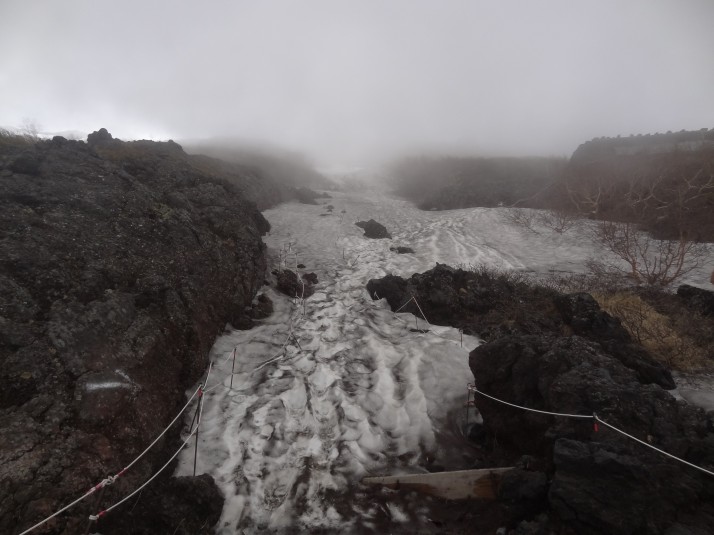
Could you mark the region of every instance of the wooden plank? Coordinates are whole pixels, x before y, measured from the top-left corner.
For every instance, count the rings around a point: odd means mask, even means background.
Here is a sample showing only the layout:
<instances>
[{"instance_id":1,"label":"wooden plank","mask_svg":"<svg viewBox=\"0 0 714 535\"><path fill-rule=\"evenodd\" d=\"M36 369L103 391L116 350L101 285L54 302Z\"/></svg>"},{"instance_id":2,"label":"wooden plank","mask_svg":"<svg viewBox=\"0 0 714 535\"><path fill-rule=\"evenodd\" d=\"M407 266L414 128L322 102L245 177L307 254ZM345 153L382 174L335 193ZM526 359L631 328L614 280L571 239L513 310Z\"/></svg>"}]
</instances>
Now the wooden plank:
<instances>
[{"instance_id":1,"label":"wooden plank","mask_svg":"<svg viewBox=\"0 0 714 535\"><path fill-rule=\"evenodd\" d=\"M498 468L431 473L368 477L364 478L362 482L368 485L381 485L393 489L411 490L450 500L460 500L477 498L484 499L495 499L501 474L513 468Z\"/></svg>"}]
</instances>

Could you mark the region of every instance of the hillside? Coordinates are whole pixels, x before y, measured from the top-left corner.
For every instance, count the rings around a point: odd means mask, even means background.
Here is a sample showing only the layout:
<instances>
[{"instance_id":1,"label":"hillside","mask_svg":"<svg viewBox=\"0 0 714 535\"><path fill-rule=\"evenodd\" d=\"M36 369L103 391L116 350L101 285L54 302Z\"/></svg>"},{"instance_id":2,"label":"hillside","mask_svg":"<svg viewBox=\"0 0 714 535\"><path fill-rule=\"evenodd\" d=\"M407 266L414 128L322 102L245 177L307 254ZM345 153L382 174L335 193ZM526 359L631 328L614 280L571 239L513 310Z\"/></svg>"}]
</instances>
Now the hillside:
<instances>
[{"instance_id":1,"label":"hillside","mask_svg":"<svg viewBox=\"0 0 714 535\"><path fill-rule=\"evenodd\" d=\"M579 146L568 161L550 158L412 158L396 163L392 169L396 192L424 209L437 210L496 205L551 209L586 218L632 222L660 238L677 239L683 235L699 241L714 242L714 219L710 216L714 203L714 129L697 131L594 139Z\"/></svg>"},{"instance_id":2,"label":"hillside","mask_svg":"<svg viewBox=\"0 0 714 535\"><path fill-rule=\"evenodd\" d=\"M428 210L441 210L481 206L488 207L503 205L533 206L533 198L559 178L566 164L565 160L557 158L484 158L452 157L430 158L421 157L404 159L393 165L391 171L397 194L415 202L420 208Z\"/></svg>"},{"instance_id":3,"label":"hillside","mask_svg":"<svg viewBox=\"0 0 714 535\"><path fill-rule=\"evenodd\" d=\"M123 467L154 439L185 402L185 390L199 379L208 364L208 351L227 322L238 326L250 321L245 312L263 281L266 264L261 236L271 228L253 203L245 198L241 189L267 201L275 201L250 173L220 173L220 163L186 155L177 143L121 142L103 130L90 135L87 143L60 138L34 143L7 137L0 142L0 527L2 533L16 533L65 505L99 481ZM180 426L173 426L163 440L104 493L105 504L133 490L167 460L168 452L176 449ZM192 506L199 523L187 516L182 533L197 533L205 518L220 510L220 497L211 479L188 478L177 486L169 481L157 483L174 509L194 491L211 497L209 509ZM87 504L49 523L51 533L77 533L84 530L89 512ZM134 518L133 530L149 529L162 533L161 514L179 514L156 507L150 518ZM102 525L102 533L128 533L110 515Z\"/></svg>"},{"instance_id":4,"label":"hillside","mask_svg":"<svg viewBox=\"0 0 714 535\"><path fill-rule=\"evenodd\" d=\"M200 155L204 158L218 158L228 169L236 165L242 172L246 172L265 182L275 186L285 199L295 198L295 190L305 188L316 190L328 190L335 189L336 185L322 174L316 171L302 155L289 151L243 144L229 139L213 139L215 140L189 141L181 143L185 150L196 158Z\"/></svg>"},{"instance_id":5,"label":"hillside","mask_svg":"<svg viewBox=\"0 0 714 535\"><path fill-rule=\"evenodd\" d=\"M714 219L710 216L714 205L714 130L695 131L620 138L600 138L582 144L573 154L563 179L549 200L553 206L576 211L585 216L600 219L637 222L645 229L662 238L678 238L683 234L701 241L714 241Z\"/></svg>"}]
</instances>

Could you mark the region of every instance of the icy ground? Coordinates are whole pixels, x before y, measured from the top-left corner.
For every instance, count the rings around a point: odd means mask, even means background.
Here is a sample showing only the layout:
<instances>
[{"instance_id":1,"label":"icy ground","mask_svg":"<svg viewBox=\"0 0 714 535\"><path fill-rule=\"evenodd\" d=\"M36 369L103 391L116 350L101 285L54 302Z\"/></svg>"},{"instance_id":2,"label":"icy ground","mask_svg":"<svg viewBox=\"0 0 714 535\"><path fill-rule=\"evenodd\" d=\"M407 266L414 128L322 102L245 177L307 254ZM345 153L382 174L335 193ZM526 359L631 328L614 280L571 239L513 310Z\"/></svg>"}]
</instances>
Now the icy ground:
<instances>
[{"instance_id":1,"label":"icy ground","mask_svg":"<svg viewBox=\"0 0 714 535\"><path fill-rule=\"evenodd\" d=\"M427 332L417 331L414 315L392 313L385 301L372 301L365 288L367 281L390 273L406 276L432 268L438 262L453 265L482 263L509 269L537 271L581 271L587 258L602 254L581 233L534 234L504 222L504 209L470 209L426 213L401 200L368 194L337 194L324 202L336 207L330 216L323 206L285 204L264 212L273 229L266 239L274 268L289 247L288 264L293 270L299 262L320 278L315 293L303 306L265 286L276 312L249 331L233 331L217 339L211 354L215 367L207 386L230 384L233 347L238 347L232 390L222 385L207 393L200 435L197 474L211 473L227 498L217 533L312 532L321 528L337 532L366 531L413 532L429 523L429 511L423 501L379 500L359 482L366 475L425 472L428 467L468 468L474 452L462 436L467 383L471 380L467 356L479 340L464 335L462 348L458 330L430 325ZM372 218L380 222L392 233L393 240L367 240L354 222ZM193 473L193 448L182 452L177 475ZM397 245L413 247L415 254L399 255L388 250ZM701 270L689 282L703 285L707 275ZM428 327L420 318L419 330Z\"/></svg>"}]
</instances>

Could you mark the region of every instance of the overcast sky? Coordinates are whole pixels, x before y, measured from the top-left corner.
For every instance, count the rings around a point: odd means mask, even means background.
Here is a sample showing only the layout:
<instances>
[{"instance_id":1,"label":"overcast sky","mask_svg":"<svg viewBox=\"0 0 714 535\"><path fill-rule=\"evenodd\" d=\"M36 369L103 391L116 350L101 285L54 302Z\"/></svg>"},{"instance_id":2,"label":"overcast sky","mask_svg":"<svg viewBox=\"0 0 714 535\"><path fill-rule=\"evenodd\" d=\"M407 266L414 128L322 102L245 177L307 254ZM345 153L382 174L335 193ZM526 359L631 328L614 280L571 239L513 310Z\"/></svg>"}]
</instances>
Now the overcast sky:
<instances>
[{"instance_id":1,"label":"overcast sky","mask_svg":"<svg viewBox=\"0 0 714 535\"><path fill-rule=\"evenodd\" d=\"M0 0L0 126L17 126L29 118L46 131L78 130L88 132L103 126L124 139L145 137L182 139L226 134L307 151L323 163L351 163L383 152L432 150L484 154L568 155L582 142L597 136L714 127L714 0L562 0L518 1L436 0L150 1Z\"/></svg>"}]
</instances>

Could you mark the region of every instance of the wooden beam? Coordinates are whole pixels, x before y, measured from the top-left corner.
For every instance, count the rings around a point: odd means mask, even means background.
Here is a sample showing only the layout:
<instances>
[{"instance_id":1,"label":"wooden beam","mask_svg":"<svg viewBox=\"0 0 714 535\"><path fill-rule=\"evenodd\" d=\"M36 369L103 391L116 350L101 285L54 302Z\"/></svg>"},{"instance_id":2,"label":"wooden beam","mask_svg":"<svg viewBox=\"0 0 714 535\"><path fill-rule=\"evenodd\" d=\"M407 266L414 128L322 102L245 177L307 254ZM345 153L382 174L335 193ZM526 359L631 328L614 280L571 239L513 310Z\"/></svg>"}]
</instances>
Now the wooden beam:
<instances>
[{"instance_id":1,"label":"wooden beam","mask_svg":"<svg viewBox=\"0 0 714 535\"><path fill-rule=\"evenodd\" d=\"M393 489L411 490L450 500L459 500L479 498L484 499L495 499L500 477L502 473L512 469L512 467L506 468L496 468L432 473L369 477L363 478L362 483L369 485L381 485Z\"/></svg>"}]
</instances>

